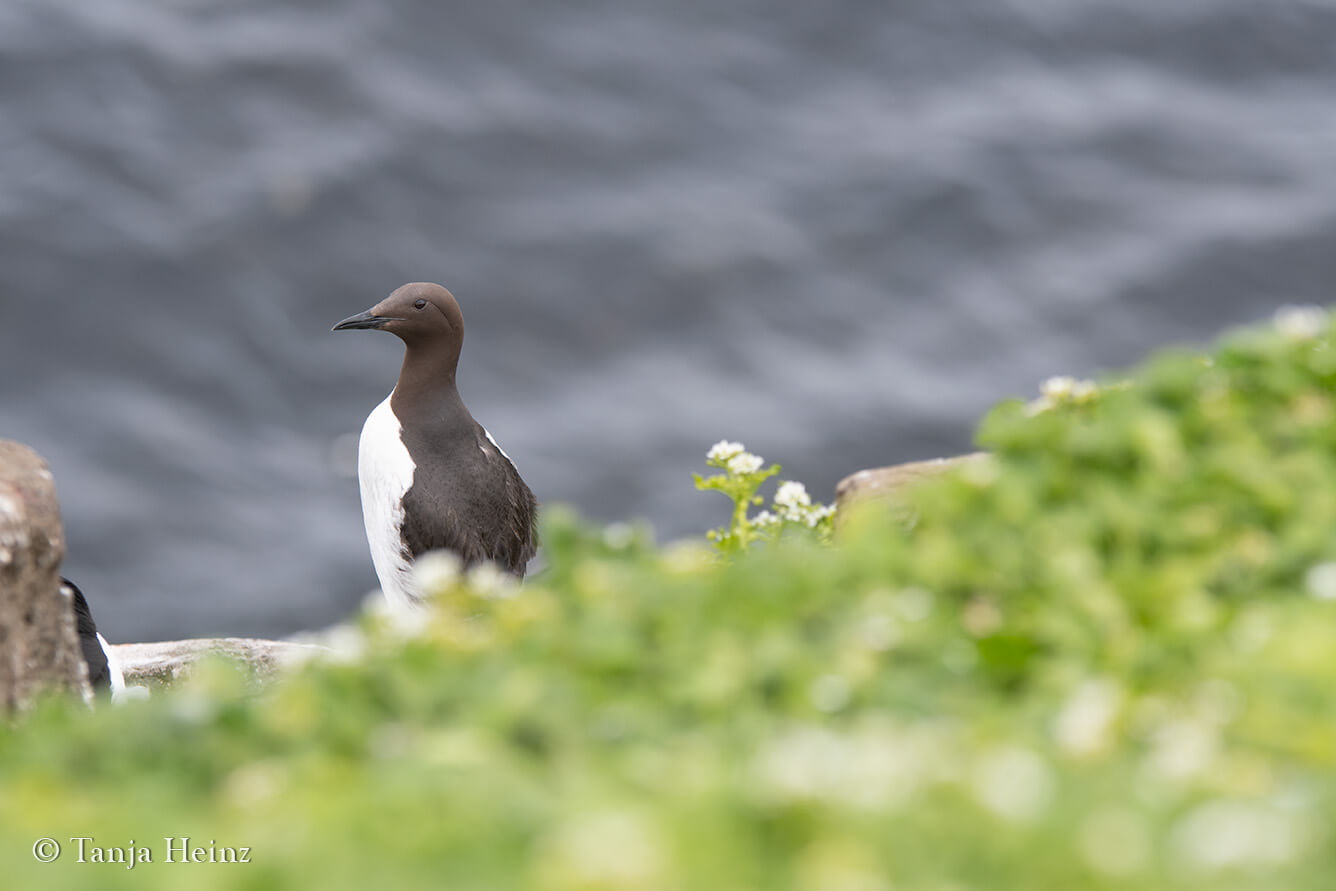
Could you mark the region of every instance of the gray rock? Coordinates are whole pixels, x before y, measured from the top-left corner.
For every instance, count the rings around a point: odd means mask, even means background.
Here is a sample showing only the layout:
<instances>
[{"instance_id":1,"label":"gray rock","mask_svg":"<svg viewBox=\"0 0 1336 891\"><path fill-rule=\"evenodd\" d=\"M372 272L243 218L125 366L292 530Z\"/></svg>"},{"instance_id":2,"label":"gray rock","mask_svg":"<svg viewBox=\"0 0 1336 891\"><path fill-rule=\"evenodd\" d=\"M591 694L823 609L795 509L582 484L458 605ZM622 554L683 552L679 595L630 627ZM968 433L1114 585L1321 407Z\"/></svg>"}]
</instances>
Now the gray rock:
<instances>
[{"instance_id":1,"label":"gray rock","mask_svg":"<svg viewBox=\"0 0 1336 891\"><path fill-rule=\"evenodd\" d=\"M24 710L42 691L63 689L72 691L91 703L86 664L82 660L72 601L61 594L59 570L66 546L53 477L45 461L33 450L17 442L0 440L0 714Z\"/></svg>"},{"instance_id":2,"label":"gray rock","mask_svg":"<svg viewBox=\"0 0 1336 891\"><path fill-rule=\"evenodd\" d=\"M167 686L190 675L201 661L212 658L222 658L238 664L256 681L267 681L283 668L297 664L326 651L324 647L281 641L239 638L219 638L112 645L111 651L119 661L128 685L143 685L151 688Z\"/></svg>"},{"instance_id":3,"label":"gray rock","mask_svg":"<svg viewBox=\"0 0 1336 891\"><path fill-rule=\"evenodd\" d=\"M859 471L844 478L836 487L837 517L847 516L849 509L857 503L873 502L887 505L894 509L907 509L906 496L907 489L918 482L987 458L987 453L979 452L961 456L909 463Z\"/></svg>"}]
</instances>

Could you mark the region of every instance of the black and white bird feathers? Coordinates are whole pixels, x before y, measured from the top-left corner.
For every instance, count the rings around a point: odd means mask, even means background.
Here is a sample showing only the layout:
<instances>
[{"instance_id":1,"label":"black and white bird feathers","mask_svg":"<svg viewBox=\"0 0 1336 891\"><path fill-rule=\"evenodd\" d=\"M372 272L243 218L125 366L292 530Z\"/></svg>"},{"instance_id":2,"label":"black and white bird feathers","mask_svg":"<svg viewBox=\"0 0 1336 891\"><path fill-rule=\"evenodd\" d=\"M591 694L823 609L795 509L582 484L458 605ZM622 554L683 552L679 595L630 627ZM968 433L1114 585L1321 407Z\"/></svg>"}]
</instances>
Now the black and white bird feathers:
<instances>
[{"instance_id":1,"label":"black and white bird feathers","mask_svg":"<svg viewBox=\"0 0 1336 891\"><path fill-rule=\"evenodd\" d=\"M61 577L61 594L72 599L82 656L87 667L89 681L95 693L107 691L115 698L120 698L125 690L123 672L105 639L98 631L87 602L81 590L73 582Z\"/></svg>"},{"instance_id":2,"label":"black and white bird feathers","mask_svg":"<svg viewBox=\"0 0 1336 891\"><path fill-rule=\"evenodd\" d=\"M466 567L488 561L521 578L536 549L536 500L506 453L466 408L456 387L456 373L463 342L463 317L455 298L444 287L429 283L407 283L369 310L338 323L333 330L365 329L382 330L397 335L407 346L398 381L390 395L368 416L359 439L358 472L365 527L380 586L392 605L411 608L423 600L411 574L411 563L425 552L444 549L455 553Z\"/></svg>"}]
</instances>

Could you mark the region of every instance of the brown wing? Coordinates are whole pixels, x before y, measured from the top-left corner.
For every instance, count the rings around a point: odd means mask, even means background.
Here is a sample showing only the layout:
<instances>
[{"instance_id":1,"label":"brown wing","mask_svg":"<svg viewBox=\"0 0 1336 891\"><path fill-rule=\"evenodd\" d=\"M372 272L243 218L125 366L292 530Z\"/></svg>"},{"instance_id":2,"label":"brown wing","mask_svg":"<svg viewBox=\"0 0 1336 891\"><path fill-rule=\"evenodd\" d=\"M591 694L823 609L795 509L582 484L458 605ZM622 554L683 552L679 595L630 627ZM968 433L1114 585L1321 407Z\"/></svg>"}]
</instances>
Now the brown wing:
<instances>
[{"instance_id":1,"label":"brown wing","mask_svg":"<svg viewBox=\"0 0 1336 891\"><path fill-rule=\"evenodd\" d=\"M494 450L478 456L481 461L466 472L457 467L449 476L452 481L448 486L434 485L435 499L415 482L404 495L405 517L402 527L403 546L411 560L430 550L447 549L459 555L466 567L485 561L491 561L522 579L537 548L536 522L537 504L532 493L509 460Z\"/></svg>"}]
</instances>

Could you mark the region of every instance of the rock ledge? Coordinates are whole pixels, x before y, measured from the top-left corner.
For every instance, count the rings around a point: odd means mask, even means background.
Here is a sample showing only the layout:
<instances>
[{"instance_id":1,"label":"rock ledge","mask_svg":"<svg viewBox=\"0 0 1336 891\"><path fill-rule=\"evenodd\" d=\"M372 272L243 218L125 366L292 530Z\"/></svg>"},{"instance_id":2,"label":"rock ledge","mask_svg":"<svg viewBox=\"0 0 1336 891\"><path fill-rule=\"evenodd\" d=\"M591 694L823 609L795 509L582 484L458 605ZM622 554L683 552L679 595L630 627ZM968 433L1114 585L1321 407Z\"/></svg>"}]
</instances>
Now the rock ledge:
<instances>
[{"instance_id":1,"label":"rock ledge","mask_svg":"<svg viewBox=\"0 0 1336 891\"><path fill-rule=\"evenodd\" d=\"M121 664L127 684L154 687L167 686L190 675L197 663L205 659L219 657L238 663L257 681L268 680L283 668L299 663L312 656L326 651L324 647L282 641L242 638L217 638L112 645L111 650Z\"/></svg>"}]
</instances>

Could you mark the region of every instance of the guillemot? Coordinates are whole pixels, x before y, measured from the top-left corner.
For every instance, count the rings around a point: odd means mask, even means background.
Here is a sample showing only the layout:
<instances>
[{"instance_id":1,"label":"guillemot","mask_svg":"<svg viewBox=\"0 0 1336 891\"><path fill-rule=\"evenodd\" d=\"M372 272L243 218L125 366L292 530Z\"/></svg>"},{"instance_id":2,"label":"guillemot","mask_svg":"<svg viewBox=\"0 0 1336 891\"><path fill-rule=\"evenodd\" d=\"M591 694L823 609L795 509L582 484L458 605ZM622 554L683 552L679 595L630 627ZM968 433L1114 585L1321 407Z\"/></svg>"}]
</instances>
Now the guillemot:
<instances>
[{"instance_id":1,"label":"guillemot","mask_svg":"<svg viewBox=\"0 0 1336 891\"><path fill-rule=\"evenodd\" d=\"M122 670L105 639L98 631L85 597L80 589L71 580L61 577L61 595L72 599L83 658L86 664L90 686L97 692L108 691L115 701L121 699L125 691L125 683Z\"/></svg>"},{"instance_id":2,"label":"guillemot","mask_svg":"<svg viewBox=\"0 0 1336 891\"><path fill-rule=\"evenodd\" d=\"M456 372L463 341L463 316L453 295L441 285L420 282L403 285L371 309L337 323L332 330L367 329L387 331L402 339L407 348L396 387L367 417L359 440L358 475L365 527L375 570L384 594L394 607L417 607L424 597L412 579L411 563L425 552L444 549L456 553L465 567L488 561L521 578L536 549L535 518L538 504L509 457L464 405L456 386Z\"/></svg>"}]
</instances>

